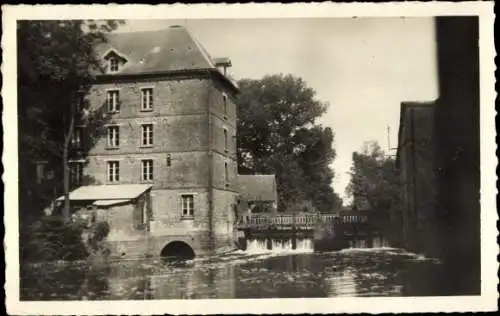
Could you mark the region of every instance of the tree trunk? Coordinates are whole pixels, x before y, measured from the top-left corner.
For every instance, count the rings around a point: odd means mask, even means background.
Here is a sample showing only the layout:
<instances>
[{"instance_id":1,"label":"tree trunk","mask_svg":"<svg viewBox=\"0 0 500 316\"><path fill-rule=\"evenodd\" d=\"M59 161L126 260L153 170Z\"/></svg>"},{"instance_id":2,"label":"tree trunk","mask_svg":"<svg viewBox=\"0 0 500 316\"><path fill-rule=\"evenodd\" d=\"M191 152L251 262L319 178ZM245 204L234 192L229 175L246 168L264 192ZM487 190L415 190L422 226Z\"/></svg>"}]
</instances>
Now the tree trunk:
<instances>
[{"instance_id":1,"label":"tree trunk","mask_svg":"<svg viewBox=\"0 0 500 316\"><path fill-rule=\"evenodd\" d=\"M65 137L63 152L63 172L64 194L64 199L63 218L65 222L68 222L70 218L70 201L69 197L70 183L69 156L69 147L70 143L73 133L75 122L75 105L72 101L70 115L70 122L67 133Z\"/></svg>"}]
</instances>

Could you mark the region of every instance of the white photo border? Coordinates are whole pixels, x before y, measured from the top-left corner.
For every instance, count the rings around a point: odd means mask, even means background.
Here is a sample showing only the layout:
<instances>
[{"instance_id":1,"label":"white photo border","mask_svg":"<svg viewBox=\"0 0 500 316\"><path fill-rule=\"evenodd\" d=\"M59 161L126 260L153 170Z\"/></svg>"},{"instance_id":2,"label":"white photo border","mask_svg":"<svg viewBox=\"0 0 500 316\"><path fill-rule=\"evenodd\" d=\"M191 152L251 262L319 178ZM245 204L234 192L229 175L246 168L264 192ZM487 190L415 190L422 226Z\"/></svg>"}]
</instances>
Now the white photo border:
<instances>
[{"instance_id":1,"label":"white photo border","mask_svg":"<svg viewBox=\"0 0 500 316\"><path fill-rule=\"evenodd\" d=\"M307 313L372 313L497 311L498 263L496 257L499 252L497 241L496 168L495 120L494 59L495 55L493 27L494 18L493 2L464 2L344 3L249 4L143 5L2 5L3 34L2 38L3 60L2 70L3 80L2 96L4 105L3 123L4 131L4 146L3 157L4 171L3 180L5 184L4 209L6 280L6 304L8 313L16 315L32 314L43 315L72 315L79 312L89 315L117 314L124 315L178 314ZM19 265L18 214L17 183L18 177L17 138L16 21L26 19L159 19L258 18L373 17L460 16L465 15L479 15L480 33L480 106L481 150L481 292L481 296L433 297L269 299L165 300L141 301L68 301L37 302L19 301Z\"/></svg>"}]
</instances>

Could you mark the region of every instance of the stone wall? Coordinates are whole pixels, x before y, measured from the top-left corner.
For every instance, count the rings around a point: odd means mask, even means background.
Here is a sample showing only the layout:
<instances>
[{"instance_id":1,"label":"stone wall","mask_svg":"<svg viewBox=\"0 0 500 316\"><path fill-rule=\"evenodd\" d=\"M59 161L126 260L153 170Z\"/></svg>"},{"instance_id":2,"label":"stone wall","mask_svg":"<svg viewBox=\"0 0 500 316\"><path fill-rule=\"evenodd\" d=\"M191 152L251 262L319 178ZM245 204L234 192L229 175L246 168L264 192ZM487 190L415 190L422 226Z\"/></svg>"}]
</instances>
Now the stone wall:
<instances>
[{"instance_id":1,"label":"stone wall","mask_svg":"<svg viewBox=\"0 0 500 316\"><path fill-rule=\"evenodd\" d=\"M212 149L218 153L228 157L233 160L236 158L237 149L236 146L236 129L235 122L231 122L227 120L221 118L215 115L212 115L213 128L212 133ZM224 131L226 131L227 135L227 145L225 142Z\"/></svg>"},{"instance_id":2,"label":"stone wall","mask_svg":"<svg viewBox=\"0 0 500 316\"><path fill-rule=\"evenodd\" d=\"M128 118L199 114L206 113L207 104L209 95L209 87L212 86L212 81L207 78L175 78L161 77L144 79L137 77L133 80L117 80L112 83L97 83L91 89L87 98L90 103L91 108L96 109L105 105L106 99L106 91L117 89L120 91L121 108L119 113L112 115L117 118ZM141 111L141 88L153 88L154 102L152 111Z\"/></svg>"},{"instance_id":3,"label":"stone wall","mask_svg":"<svg viewBox=\"0 0 500 316\"><path fill-rule=\"evenodd\" d=\"M210 108L212 124L212 161L213 165L212 184L213 212L211 221L213 224L211 249L215 252L224 252L235 248L235 222L237 219L235 213L238 192L237 183L237 159L236 161L237 149L236 135L237 115L236 106L234 95L228 93L224 93L224 88L215 81L210 94L211 97ZM227 174L227 179L225 168L226 162L228 167ZM225 140L224 129L226 132L227 137Z\"/></svg>"},{"instance_id":4,"label":"stone wall","mask_svg":"<svg viewBox=\"0 0 500 316\"><path fill-rule=\"evenodd\" d=\"M205 151L207 150L206 118L206 113L201 114L179 115L165 117L113 118L106 122L107 126L118 126L120 134L120 143L119 148L107 148L106 137L101 137L90 152L89 156L106 155L125 155L138 152L147 154L152 153L164 152ZM143 146L141 143L141 124L153 124L153 145Z\"/></svg>"},{"instance_id":5,"label":"stone wall","mask_svg":"<svg viewBox=\"0 0 500 316\"><path fill-rule=\"evenodd\" d=\"M150 253L155 253L167 243L181 236L191 240L191 244L197 255L209 250L224 248L231 244L233 232L233 221L231 207L235 204L237 172L236 151L236 108L234 95L218 81L211 78L176 78L159 77L147 79L122 80L111 83L101 83L93 86L87 98L91 109L99 111L105 109L107 91L118 89L120 97L120 112L107 114L105 127L111 125L119 125L120 135L120 144L118 148L107 148L105 128L101 131L90 151L84 174L93 178L97 184L107 184L107 160L117 160L120 164L120 178L117 184L144 182L141 178L141 159L153 159L153 181L145 181L153 185L152 198L152 217L149 234L152 238L148 247ZM190 219L181 216L181 195L183 194L194 194L194 216ZM153 88L153 108L149 111L141 110L141 88ZM141 124L153 124L153 144L149 146L142 146ZM210 198L213 191L213 213L210 212ZM229 164L226 181L225 163ZM213 155L208 155L211 148ZM226 130L227 138L223 137Z\"/></svg>"},{"instance_id":6,"label":"stone wall","mask_svg":"<svg viewBox=\"0 0 500 316\"><path fill-rule=\"evenodd\" d=\"M210 106L212 123L211 147L213 151L212 158L213 167L212 182L213 209L212 218L213 227L212 236L212 249L216 252L222 252L234 248L235 234L235 222L237 219L234 210L237 204L237 197L238 193L237 182L237 163L236 156L237 152L236 135L236 108L235 101L231 94L225 94L225 99L221 87L215 84L212 89ZM225 164L227 164L227 173L226 175ZM223 135L225 130L227 138Z\"/></svg>"},{"instance_id":7,"label":"stone wall","mask_svg":"<svg viewBox=\"0 0 500 316\"><path fill-rule=\"evenodd\" d=\"M429 244L436 238L435 225L436 195L435 164L434 160L435 144L435 139L433 127L435 104L410 104L405 110L402 134L402 141L400 145L402 202L403 206L403 230L405 243L409 249L416 251L423 251L424 247L429 248Z\"/></svg>"},{"instance_id":8,"label":"stone wall","mask_svg":"<svg viewBox=\"0 0 500 316\"><path fill-rule=\"evenodd\" d=\"M213 177L212 179L213 187L220 190L227 190L235 192L238 190L237 183L237 163L235 159L231 159L224 155L213 153ZM225 162L228 166L227 182L225 179Z\"/></svg>"},{"instance_id":9,"label":"stone wall","mask_svg":"<svg viewBox=\"0 0 500 316\"><path fill-rule=\"evenodd\" d=\"M96 211L96 221L103 221L109 224L110 230L105 242L106 246L109 248L111 257L139 257L144 256L147 250L147 230L143 227L137 227L136 222L136 212L142 212L142 209L138 205L131 203L106 208L98 209Z\"/></svg>"},{"instance_id":10,"label":"stone wall","mask_svg":"<svg viewBox=\"0 0 500 316\"><path fill-rule=\"evenodd\" d=\"M175 189L171 190L163 189L152 191L153 217L151 224L151 235L161 235L167 233L175 235L179 235L183 233L189 233L208 230L208 194L206 189ZM181 194L194 194L194 216L190 219L182 217L181 202Z\"/></svg>"},{"instance_id":11,"label":"stone wall","mask_svg":"<svg viewBox=\"0 0 500 316\"><path fill-rule=\"evenodd\" d=\"M94 86L91 90L88 97L90 108L95 109L105 106L106 96L106 91L112 89L120 89L120 112L111 114L106 120L106 124L119 126L120 136L120 144L118 148L107 148L106 134L104 130L89 152L89 160L85 170L85 174L95 178L98 183L106 183L106 160L120 160L120 183L135 183L140 182L140 159L154 159L155 178L154 183L155 188L190 187L207 186L208 177L206 163L206 152L208 148L208 139L207 106L209 98L211 80L205 79L165 80L141 81L100 84ZM141 103L140 90L144 87L153 87L153 109L149 111L141 111ZM142 146L141 124L153 124L153 146ZM167 166L167 155L170 155L171 166Z\"/></svg>"},{"instance_id":12,"label":"stone wall","mask_svg":"<svg viewBox=\"0 0 500 316\"><path fill-rule=\"evenodd\" d=\"M235 224L237 220L236 210L237 202L237 193L232 191L220 190L214 189L214 210L213 214L214 234L216 249L218 251L224 248L229 248L234 247L234 245L236 238Z\"/></svg>"},{"instance_id":13,"label":"stone wall","mask_svg":"<svg viewBox=\"0 0 500 316\"><path fill-rule=\"evenodd\" d=\"M165 189L188 188L199 189L207 187L208 175L208 163L206 151L193 151L189 152L182 152L170 153L170 165L167 164L167 154L163 152L151 153L136 153L125 155L106 155L89 157L87 167L93 178L100 184L107 184L106 163L110 160L116 160L120 162L120 184L144 183L148 183L152 184L154 190ZM152 159L154 164L154 179L151 181L142 181L141 176L141 159Z\"/></svg>"}]
</instances>

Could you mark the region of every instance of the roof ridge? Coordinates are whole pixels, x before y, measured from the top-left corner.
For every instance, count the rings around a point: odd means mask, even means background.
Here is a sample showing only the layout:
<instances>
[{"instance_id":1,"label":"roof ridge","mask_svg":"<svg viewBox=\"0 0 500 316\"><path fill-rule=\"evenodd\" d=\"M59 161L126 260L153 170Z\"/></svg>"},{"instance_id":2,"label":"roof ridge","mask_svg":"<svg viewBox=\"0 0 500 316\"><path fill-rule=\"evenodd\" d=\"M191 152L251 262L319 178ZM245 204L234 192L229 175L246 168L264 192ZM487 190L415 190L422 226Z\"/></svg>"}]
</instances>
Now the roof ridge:
<instances>
[{"instance_id":1,"label":"roof ridge","mask_svg":"<svg viewBox=\"0 0 500 316\"><path fill-rule=\"evenodd\" d=\"M213 58L197 38L186 26L178 25L156 30L121 32L113 32L109 34L109 42L97 46L95 51L101 55L111 49L124 55L128 62L123 65L119 71L115 73L100 73L97 75L112 76L118 76L167 73L180 71L213 70L224 77L228 84L233 88L238 90L237 80L227 73L222 73L220 69L216 66Z\"/></svg>"},{"instance_id":2,"label":"roof ridge","mask_svg":"<svg viewBox=\"0 0 500 316\"><path fill-rule=\"evenodd\" d=\"M206 60L212 68L216 68L214 64L213 59L211 56L204 47L197 39L196 37L192 35L190 31L186 28L184 28L187 33L195 44L202 55Z\"/></svg>"}]
</instances>

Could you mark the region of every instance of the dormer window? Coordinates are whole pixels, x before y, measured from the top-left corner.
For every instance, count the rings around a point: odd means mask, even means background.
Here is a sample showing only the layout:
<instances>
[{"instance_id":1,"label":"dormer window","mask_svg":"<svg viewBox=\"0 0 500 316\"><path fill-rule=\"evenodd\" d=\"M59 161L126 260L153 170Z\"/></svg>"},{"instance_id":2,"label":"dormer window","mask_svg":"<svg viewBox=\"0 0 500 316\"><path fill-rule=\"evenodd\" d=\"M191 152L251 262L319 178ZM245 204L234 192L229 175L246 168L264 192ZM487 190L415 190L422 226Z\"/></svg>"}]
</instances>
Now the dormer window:
<instances>
[{"instance_id":1,"label":"dormer window","mask_svg":"<svg viewBox=\"0 0 500 316\"><path fill-rule=\"evenodd\" d=\"M103 57L107 65L107 72L110 73L115 73L120 71L123 66L127 63L127 58L122 54L115 50L116 49L110 48L103 56Z\"/></svg>"},{"instance_id":2,"label":"dormer window","mask_svg":"<svg viewBox=\"0 0 500 316\"><path fill-rule=\"evenodd\" d=\"M119 59L115 57L111 57L109 60L109 68L110 72L117 72L119 69L120 63Z\"/></svg>"}]
</instances>

